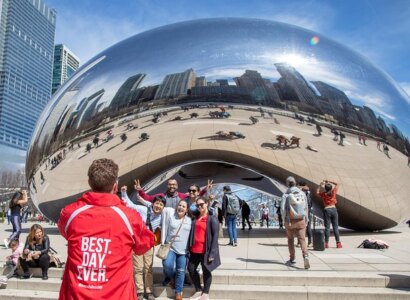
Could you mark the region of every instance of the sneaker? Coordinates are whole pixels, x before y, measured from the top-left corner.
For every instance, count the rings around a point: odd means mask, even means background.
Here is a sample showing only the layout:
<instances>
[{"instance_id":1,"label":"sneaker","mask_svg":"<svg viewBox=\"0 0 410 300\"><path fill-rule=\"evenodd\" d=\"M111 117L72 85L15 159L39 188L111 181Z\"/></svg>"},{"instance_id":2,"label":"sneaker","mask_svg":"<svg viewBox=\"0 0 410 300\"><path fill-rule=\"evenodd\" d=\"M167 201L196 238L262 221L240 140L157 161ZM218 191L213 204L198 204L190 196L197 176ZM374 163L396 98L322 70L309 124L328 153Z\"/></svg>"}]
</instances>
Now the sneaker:
<instances>
[{"instance_id":1,"label":"sneaker","mask_svg":"<svg viewBox=\"0 0 410 300\"><path fill-rule=\"evenodd\" d=\"M294 260L288 259L290 260L286 261L285 265L290 266L292 266L296 264L296 261Z\"/></svg>"},{"instance_id":2,"label":"sneaker","mask_svg":"<svg viewBox=\"0 0 410 300\"><path fill-rule=\"evenodd\" d=\"M329 248L329 244L325 242L325 248Z\"/></svg>"},{"instance_id":3,"label":"sneaker","mask_svg":"<svg viewBox=\"0 0 410 300\"><path fill-rule=\"evenodd\" d=\"M342 242L337 242L336 247L339 248L343 248L342 244L340 243Z\"/></svg>"},{"instance_id":4,"label":"sneaker","mask_svg":"<svg viewBox=\"0 0 410 300\"><path fill-rule=\"evenodd\" d=\"M137 293L137 299L139 300L143 300L144 298L144 294L142 293Z\"/></svg>"},{"instance_id":5,"label":"sneaker","mask_svg":"<svg viewBox=\"0 0 410 300\"><path fill-rule=\"evenodd\" d=\"M304 259L304 267L305 269L309 269L310 267L309 257L307 256L305 256Z\"/></svg>"},{"instance_id":6,"label":"sneaker","mask_svg":"<svg viewBox=\"0 0 410 300\"><path fill-rule=\"evenodd\" d=\"M249 227L249 230L252 230L252 227Z\"/></svg>"},{"instance_id":7,"label":"sneaker","mask_svg":"<svg viewBox=\"0 0 410 300\"><path fill-rule=\"evenodd\" d=\"M237 242L235 242L231 245L234 247L237 247L238 246Z\"/></svg>"},{"instance_id":8,"label":"sneaker","mask_svg":"<svg viewBox=\"0 0 410 300\"><path fill-rule=\"evenodd\" d=\"M30 274L26 273L22 275L21 278L22 279L30 279L33 275L34 274Z\"/></svg>"},{"instance_id":9,"label":"sneaker","mask_svg":"<svg viewBox=\"0 0 410 300\"><path fill-rule=\"evenodd\" d=\"M226 245L228 246L232 246L233 244L233 242L230 242Z\"/></svg>"},{"instance_id":10,"label":"sneaker","mask_svg":"<svg viewBox=\"0 0 410 300\"><path fill-rule=\"evenodd\" d=\"M155 298L153 294L152 293L148 293L147 296L147 300L155 300Z\"/></svg>"},{"instance_id":11,"label":"sneaker","mask_svg":"<svg viewBox=\"0 0 410 300\"><path fill-rule=\"evenodd\" d=\"M0 285L7 285L8 281L8 280L5 276L4 278L0 278Z\"/></svg>"},{"instance_id":12,"label":"sneaker","mask_svg":"<svg viewBox=\"0 0 410 300\"><path fill-rule=\"evenodd\" d=\"M176 293L175 296L175 300L183 300L182 295L182 293Z\"/></svg>"},{"instance_id":13,"label":"sneaker","mask_svg":"<svg viewBox=\"0 0 410 300\"><path fill-rule=\"evenodd\" d=\"M310 248L312 248L313 244L312 246L312 243L308 243L307 247Z\"/></svg>"},{"instance_id":14,"label":"sneaker","mask_svg":"<svg viewBox=\"0 0 410 300\"><path fill-rule=\"evenodd\" d=\"M199 300L201 298L202 292L200 291L198 292L197 292L192 296L188 299L192 300Z\"/></svg>"},{"instance_id":15,"label":"sneaker","mask_svg":"<svg viewBox=\"0 0 410 300\"><path fill-rule=\"evenodd\" d=\"M7 238L5 239L4 240L4 244L7 249L9 245L9 240Z\"/></svg>"},{"instance_id":16,"label":"sneaker","mask_svg":"<svg viewBox=\"0 0 410 300\"><path fill-rule=\"evenodd\" d=\"M42 278L42 280L48 280L48 275L43 275Z\"/></svg>"},{"instance_id":17,"label":"sneaker","mask_svg":"<svg viewBox=\"0 0 410 300\"><path fill-rule=\"evenodd\" d=\"M209 295L204 293L203 293L199 299L200 300L209 300Z\"/></svg>"}]
</instances>

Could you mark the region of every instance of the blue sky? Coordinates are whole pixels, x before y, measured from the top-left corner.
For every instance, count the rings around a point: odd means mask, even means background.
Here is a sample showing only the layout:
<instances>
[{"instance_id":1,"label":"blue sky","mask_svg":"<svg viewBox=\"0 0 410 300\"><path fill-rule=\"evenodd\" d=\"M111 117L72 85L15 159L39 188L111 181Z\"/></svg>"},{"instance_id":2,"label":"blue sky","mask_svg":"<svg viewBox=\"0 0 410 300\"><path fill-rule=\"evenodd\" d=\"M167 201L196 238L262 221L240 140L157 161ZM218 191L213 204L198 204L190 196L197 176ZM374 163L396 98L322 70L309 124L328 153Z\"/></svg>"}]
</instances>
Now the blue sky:
<instances>
[{"instance_id":1,"label":"blue sky","mask_svg":"<svg viewBox=\"0 0 410 300\"><path fill-rule=\"evenodd\" d=\"M121 0L111 1L89 0L75 1L45 0L48 5L57 11L56 43L64 43L80 58L83 63L106 48L130 36L155 27L186 20L215 17L242 17L259 18L283 22L303 27L320 33L362 54L392 77L406 92L410 94L410 25L410 2L406 0L345 0L341 1L323 0L318 1L280 0L263 1L259 0L246 1L220 0L195 1L181 0Z\"/></svg>"}]
</instances>

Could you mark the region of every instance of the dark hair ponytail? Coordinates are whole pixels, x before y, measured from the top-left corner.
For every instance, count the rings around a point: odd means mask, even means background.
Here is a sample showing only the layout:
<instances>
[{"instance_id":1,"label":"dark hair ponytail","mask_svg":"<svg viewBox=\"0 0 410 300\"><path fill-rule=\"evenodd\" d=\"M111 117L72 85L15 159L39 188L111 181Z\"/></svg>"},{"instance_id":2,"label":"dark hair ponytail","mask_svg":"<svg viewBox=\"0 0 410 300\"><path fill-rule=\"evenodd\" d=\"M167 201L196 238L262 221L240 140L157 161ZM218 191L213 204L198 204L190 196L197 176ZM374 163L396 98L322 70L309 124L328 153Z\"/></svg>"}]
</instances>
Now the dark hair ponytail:
<instances>
[{"instance_id":1,"label":"dark hair ponytail","mask_svg":"<svg viewBox=\"0 0 410 300\"><path fill-rule=\"evenodd\" d=\"M16 206L17 205L17 201L21 198L22 193L20 192L15 192L12 197L12 198L9 203L9 208L12 208Z\"/></svg>"}]
</instances>

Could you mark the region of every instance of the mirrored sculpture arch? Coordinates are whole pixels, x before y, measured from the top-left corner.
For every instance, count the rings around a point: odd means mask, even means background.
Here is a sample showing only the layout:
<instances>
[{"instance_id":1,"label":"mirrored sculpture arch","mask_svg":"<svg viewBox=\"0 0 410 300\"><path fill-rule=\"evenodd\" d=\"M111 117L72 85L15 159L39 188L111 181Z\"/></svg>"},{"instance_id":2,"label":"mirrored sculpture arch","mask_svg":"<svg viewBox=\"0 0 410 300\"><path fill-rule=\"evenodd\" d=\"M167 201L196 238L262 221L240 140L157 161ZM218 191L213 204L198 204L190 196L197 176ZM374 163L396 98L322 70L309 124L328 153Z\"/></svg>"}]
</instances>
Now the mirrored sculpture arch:
<instances>
[{"instance_id":1,"label":"mirrored sculpture arch","mask_svg":"<svg viewBox=\"0 0 410 300\"><path fill-rule=\"evenodd\" d=\"M358 53L318 33L287 24L257 19L223 18L188 21L161 27L138 34L111 47L96 56L83 66L56 92L40 118L33 135L27 159L26 172L34 202L47 217L56 220L62 207L88 189L86 174L92 160L104 157L113 159L119 164L121 183L132 185L132 179L138 176L145 184L166 170L198 161L221 162L241 166L264 176L282 181L289 175L305 181L315 190L320 180L329 179L340 183L338 210L342 226L354 229L383 229L393 227L410 214L410 204L405 200L410 191L410 169L407 165L408 135L409 98L391 78ZM335 130L346 137L335 141ZM383 142L389 147L388 153L382 151Z\"/></svg>"}]
</instances>

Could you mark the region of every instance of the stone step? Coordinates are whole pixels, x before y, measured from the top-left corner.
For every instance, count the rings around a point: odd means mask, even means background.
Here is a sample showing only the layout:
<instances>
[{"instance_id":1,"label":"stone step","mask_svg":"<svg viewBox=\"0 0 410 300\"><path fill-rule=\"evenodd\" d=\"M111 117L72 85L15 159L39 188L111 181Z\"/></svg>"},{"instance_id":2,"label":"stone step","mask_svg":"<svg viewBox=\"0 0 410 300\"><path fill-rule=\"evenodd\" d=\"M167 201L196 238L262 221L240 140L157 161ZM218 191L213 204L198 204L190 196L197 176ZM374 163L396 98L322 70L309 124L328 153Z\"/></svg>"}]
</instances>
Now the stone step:
<instances>
[{"instance_id":1,"label":"stone step","mask_svg":"<svg viewBox=\"0 0 410 300\"><path fill-rule=\"evenodd\" d=\"M213 272L213 283L222 284L244 284L255 285L312 286L352 286L375 287L410 288L410 272L396 272L392 273L386 272L363 272L331 271L285 271L259 270L236 270L218 269ZM49 278L56 278L61 279L63 276L64 268L49 268ZM163 281L163 273L161 268L154 267L154 282L159 283ZM30 271L34 277L41 277L41 269L33 267ZM0 274L4 274L3 268L0 268Z\"/></svg>"},{"instance_id":2,"label":"stone step","mask_svg":"<svg viewBox=\"0 0 410 300\"><path fill-rule=\"evenodd\" d=\"M339 300L343 299L358 300L378 300L393 299L397 300L410 299L410 289L371 288L355 287L346 287L320 286L322 287L312 286L308 287L296 286L291 287L287 286L269 286L261 285L257 286L251 285L225 285L213 284L210 293L210 298L214 300L231 299L245 299L250 300L265 299L286 300ZM58 292L43 291L14 289L8 286L7 289L0 289L0 299L25 300L49 300L58 299ZM174 298L174 294L171 289L162 287L154 287L154 293L158 300L162 300ZM184 289L184 298L189 298L195 290L191 289Z\"/></svg>"}]
</instances>

